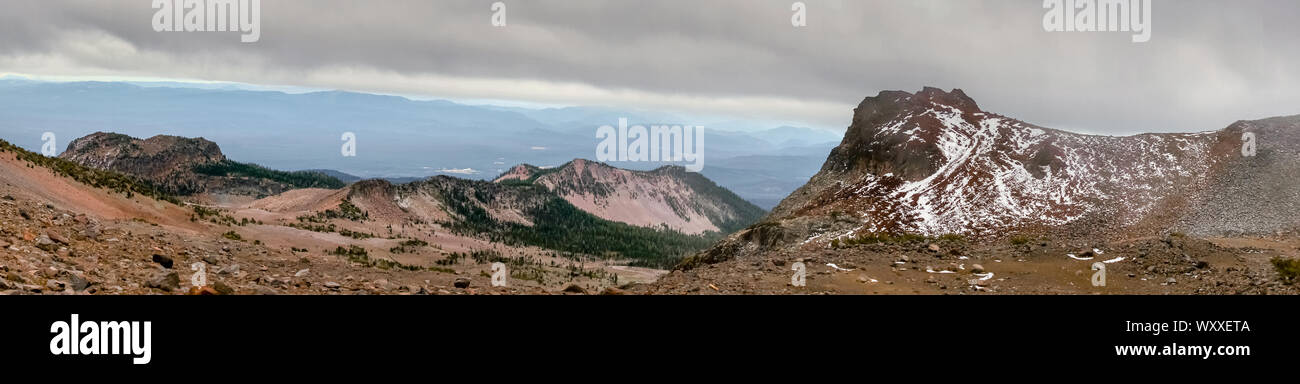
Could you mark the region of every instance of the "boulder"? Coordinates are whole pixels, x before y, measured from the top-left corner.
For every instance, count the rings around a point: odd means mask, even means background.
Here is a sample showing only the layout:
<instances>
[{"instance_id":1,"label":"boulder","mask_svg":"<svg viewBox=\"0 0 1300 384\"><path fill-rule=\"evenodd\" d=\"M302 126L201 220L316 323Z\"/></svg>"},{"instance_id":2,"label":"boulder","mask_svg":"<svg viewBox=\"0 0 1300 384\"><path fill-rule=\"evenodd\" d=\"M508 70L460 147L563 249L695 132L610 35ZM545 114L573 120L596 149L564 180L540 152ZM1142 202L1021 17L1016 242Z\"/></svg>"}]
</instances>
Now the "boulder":
<instances>
[{"instance_id":1,"label":"boulder","mask_svg":"<svg viewBox=\"0 0 1300 384\"><path fill-rule=\"evenodd\" d=\"M67 271L63 271L59 273L61 278L67 281L69 287L78 292L85 290L89 286L89 282L83 277L75 273Z\"/></svg>"},{"instance_id":2,"label":"boulder","mask_svg":"<svg viewBox=\"0 0 1300 384\"><path fill-rule=\"evenodd\" d=\"M170 269L173 267L174 263L173 259L171 257L159 254L152 254L152 261L160 265L165 268Z\"/></svg>"},{"instance_id":3,"label":"boulder","mask_svg":"<svg viewBox=\"0 0 1300 384\"><path fill-rule=\"evenodd\" d=\"M231 295L235 293L235 290L231 287L219 281L217 281L212 284L213 291L214 289L218 294L223 295Z\"/></svg>"},{"instance_id":4,"label":"boulder","mask_svg":"<svg viewBox=\"0 0 1300 384\"><path fill-rule=\"evenodd\" d=\"M146 283L146 287L159 289L167 292L171 292L180 289L180 282L178 273L174 271L160 271L149 278Z\"/></svg>"}]
</instances>

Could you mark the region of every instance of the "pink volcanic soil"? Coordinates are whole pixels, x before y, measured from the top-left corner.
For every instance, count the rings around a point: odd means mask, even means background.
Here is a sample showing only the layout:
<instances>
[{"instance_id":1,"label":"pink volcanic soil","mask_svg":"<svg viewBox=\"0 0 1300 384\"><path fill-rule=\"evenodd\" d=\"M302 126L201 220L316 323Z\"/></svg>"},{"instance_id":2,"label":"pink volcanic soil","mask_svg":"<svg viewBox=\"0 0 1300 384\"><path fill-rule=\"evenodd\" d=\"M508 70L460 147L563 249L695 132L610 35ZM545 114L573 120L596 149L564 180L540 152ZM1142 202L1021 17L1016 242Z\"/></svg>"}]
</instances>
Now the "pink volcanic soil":
<instances>
[{"instance_id":1,"label":"pink volcanic soil","mask_svg":"<svg viewBox=\"0 0 1300 384\"><path fill-rule=\"evenodd\" d=\"M683 218L670 206L668 200L673 199L680 202L688 202L696 200L691 187L668 175L626 170L578 159L559 172L544 175L536 182L556 191L574 206L607 220L616 221L638 226L653 227L665 225L674 230L689 234L697 234L709 231L720 231L707 217L694 210L688 210ZM560 184L593 182L613 187L613 191L605 196L592 195L585 188L556 188Z\"/></svg>"},{"instance_id":2,"label":"pink volcanic soil","mask_svg":"<svg viewBox=\"0 0 1300 384\"><path fill-rule=\"evenodd\" d=\"M29 168L26 162L20 160L12 153L1 153L0 158L0 180L17 187L31 198L47 202L60 208L79 212L98 219L117 220L140 219L192 233L200 231L202 227L189 221L190 211L182 207L141 196L130 198L85 185L66 177L59 176L47 168L39 167Z\"/></svg>"}]
</instances>

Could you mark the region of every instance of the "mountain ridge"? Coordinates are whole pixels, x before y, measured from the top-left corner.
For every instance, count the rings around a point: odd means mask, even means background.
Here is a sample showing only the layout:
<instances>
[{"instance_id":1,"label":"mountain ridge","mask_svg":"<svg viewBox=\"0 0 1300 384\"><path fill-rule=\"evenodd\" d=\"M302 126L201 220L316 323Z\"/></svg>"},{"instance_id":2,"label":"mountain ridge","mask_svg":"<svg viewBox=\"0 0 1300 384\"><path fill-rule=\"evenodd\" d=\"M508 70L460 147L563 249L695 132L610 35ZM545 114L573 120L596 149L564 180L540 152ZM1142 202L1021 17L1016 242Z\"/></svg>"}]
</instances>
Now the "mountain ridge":
<instances>
[{"instance_id":1,"label":"mountain ridge","mask_svg":"<svg viewBox=\"0 0 1300 384\"><path fill-rule=\"evenodd\" d=\"M686 171L682 166L665 166L649 171L628 170L584 159L576 159L557 167L542 168L526 164L517 165L496 178L493 182L532 184L540 185L586 211L606 219L646 227L663 225L670 229L690 234L709 232L729 233L744 227L761 218L763 210L699 174Z\"/></svg>"},{"instance_id":2,"label":"mountain ridge","mask_svg":"<svg viewBox=\"0 0 1300 384\"><path fill-rule=\"evenodd\" d=\"M1221 130L1195 133L1151 133L1120 137L1079 134L1040 126L985 111L959 88L950 92L928 87L919 92L883 91L859 104L843 141L828 156L820 172L776 206L763 222L724 241L706 259L727 258L726 253L749 249L739 244L758 243L759 249L789 247L828 247L837 241L879 234L961 235L981 242L1025 234L1049 234L1060 237L1117 239L1185 232L1199 236L1270 234L1295 230L1297 223L1284 217L1300 215L1300 188L1286 174L1300 174L1300 115L1239 121ZM1244 157L1240 151L1247 131L1259 137L1258 156Z\"/></svg>"},{"instance_id":3,"label":"mountain ridge","mask_svg":"<svg viewBox=\"0 0 1300 384\"><path fill-rule=\"evenodd\" d=\"M237 90L181 87L148 87L120 82L58 82L30 81L21 83L0 83L0 120L11 123L0 127L0 135L29 150L40 150L43 132L56 133L61 150L68 140L104 129L145 139L161 131L184 137L202 137L220 144L228 158L281 170L334 169L365 177L379 177L405 181L432 176L446 170L475 169L471 178L488 179L514 164L558 165L578 157L589 157L599 140L593 136L598 126L617 123L619 116L628 118L630 124L705 124L709 161L703 174L766 210L813 174L832 145L823 135L809 136L809 144L796 148L782 136L765 137L758 129L787 123L764 121L720 122L716 118L676 116L627 108L579 108L548 118L528 108L507 108L441 100L405 100L388 96L370 97L363 93L340 91L307 93L255 86ZM726 160L733 157L777 154L806 156L797 168L779 165L757 170L741 167L723 168ZM360 143L358 157L339 157L340 133L355 132ZM626 169L647 169L660 164L635 162L609 164ZM78 111L77 119L57 118L70 110ZM111 129L106 128L98 122L111 122ZM838 141L840 133L832 133L833 141ZM582 113L594 109L600 114Z\"/></svg>"}]
</instances>

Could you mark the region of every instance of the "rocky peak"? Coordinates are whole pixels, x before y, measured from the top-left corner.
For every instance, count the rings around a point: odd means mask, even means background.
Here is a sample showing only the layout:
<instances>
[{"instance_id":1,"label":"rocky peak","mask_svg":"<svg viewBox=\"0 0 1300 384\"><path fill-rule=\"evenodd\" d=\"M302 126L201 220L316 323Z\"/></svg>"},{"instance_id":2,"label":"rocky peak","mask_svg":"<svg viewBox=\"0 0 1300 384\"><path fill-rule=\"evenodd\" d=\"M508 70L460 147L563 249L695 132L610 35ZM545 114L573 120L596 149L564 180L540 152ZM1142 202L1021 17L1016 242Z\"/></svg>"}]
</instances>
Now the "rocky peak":
<instances>
[{"instance_id":1,"label":"rocky peak","mask_svg":"<svg viewBox=\"0 0 1300 384\"><path fill-rule=\"evenodd\" d=\"M847 172L863 172L877 174L893 174L907 180L918 180L933 174L945 159L943 143L968 137L981 126L981 121L990 116L981 111L976 102L959 89L948 92L932 87L926 87L916 94L900 91L883 91L874 97L868 97L856 108L852 125L847 130L841 145L833 150L822 171Z\"/></svg>"},{"instance_id":2,"label":"rocky peak","mask_svg":"<svg viewBox=\"0 0 1300 384\"><path fill-rule=\"evenodd\" d=\"M497 183L508 180L531 180L534 185L540 186L559 196L580 209L604 219L645 227L663 227L689 234L698 234L706 232L730 232L756 221L765 212L696 173L689 173L679 166L662 167L652 171L637 171L618 168L604 163L578 158L556 168L543 169L528 165L517 165L496 179Z\"/></svg>"},{"instance_id":3,"label":"rocky peak","mask_svg":"<svg viewBox=\"0 0 1300 384\"><path fill-rule=\"evenodd\" d=\"M1290 229L1283 220L1260 221L1261 212L1241 213L1237 205L1220 200L1242 195L1247 190L1294 190L1293 183L1270 181L1294 179L1285 176L1259 177L1267 172L1298 169L1296 156L1277 156L1300 139L1300 118L1292 117L1239 122L1221 132L1149 134L1124 137L1084 135L1041 127L983 111L963 92L926 88L915 94L890 90L862 101L841 145L833 149L821 171L772 211L774 219L853 217L857 224L820 240L863 233L904 232L937 235L950 233L994 237L1025 230L1077 228L1079 233L1113 235L1152 234L1172 228L1200 234L1217 234L1227 230L1256 233ZM1242 132L1271 137L1255 158L1242 158L1240 151ZM1271 212L1296 212L1292 197L1270 196L1247 201L1269 202ZM1252 217L1257 219L1230 228L1222 224L1222 217ZM1241 185L1269 187L1245 188Z\"/></svg>"},{"instance_id":4,"label":"rocky peak","mask_svg":"<svg viewBox=\"0 0 1300 384\"><path fill-rule=\"evenodd\" d=\"M872 122L892 118L901 113L921 111L939 106L944 106L954 108L968 114L973 114L982 112L977 103L960 89L954 89L950 92L946 92L941 89L932 87L925 87L915 94L903 91L881 91L877 96L865 98L855 110L854 125L868 125Z\"/></svg>"},{"instance_id":5,"label":"rocky peak","mask_svg":"<svg viewBox=\"0 0 1300 384\"><path fill-rule=\"evenodd\" d=\"M982 112L977 103L960 89L954 89L950 92L946 92L941 89L932 87L924 87L923 90L914 95L913 99L919 102L929 102L953 107L968 112Z\"/></svg>"},{"instance_id":6,"label":"rocky peak","mask_svg":"<svg viewBox=\"0 0 1300 384\"><path fill-rule=\"evenodd\" d=\"M510 180L530 180L537 172L541 170L539 167L527 164L522 164L511 167L510 169L503 173L493 180L495 182L500 182Z\"/></svg>"},{"instance_id":7,"label":"rocky peak","mask_svg":"<svg viewBox=\"0 0 1300 384\"><path fill-rule=\"evenodd\" d=\"M202 138L188 138L160 135L143 140L116 133L97 132L90 135L73 140L65 152L59 157L99 169L110 169L150 178L160 177L179 172L187 172L198 165L217 163L226 159L217 144Z\"/></svg>"}]
</instances>

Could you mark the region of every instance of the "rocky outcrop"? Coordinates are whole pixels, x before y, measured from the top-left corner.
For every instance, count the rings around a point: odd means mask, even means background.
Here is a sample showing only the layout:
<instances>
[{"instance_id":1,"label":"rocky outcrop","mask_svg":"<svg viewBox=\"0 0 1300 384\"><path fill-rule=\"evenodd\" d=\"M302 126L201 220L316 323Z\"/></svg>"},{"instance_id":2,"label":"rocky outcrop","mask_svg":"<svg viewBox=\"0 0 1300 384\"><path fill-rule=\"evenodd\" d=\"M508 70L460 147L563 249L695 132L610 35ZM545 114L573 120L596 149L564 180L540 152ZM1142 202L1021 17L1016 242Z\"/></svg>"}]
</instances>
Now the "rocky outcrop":
<instances>
[{"instance_id":1,"label":"rocky outcrop","mask_svg":"<svg viewBox=\"0 0 1300 384\"><path fill-rule=\"evenodd\" d=\"M138 177L153 182L171 193L185 195L201 192L205 189L202 177L193 171L195 166L219 163L226 160L216 143L200 138L193 139L160 135L144 140L136 139L122 134L98 132L72 141L60 157L93 168L113 171Z\"/></svg>"},{"instance_id":2,"label":"rocky outcrop","mask_svg":"<svg viewBox=\"0 0 1300 384\"><path fill-rule=\"evenodd\" d=\"M225 158L217 144L202 138L189 138L161 135L142 140L120 134L99 132L72 141L60 158L96 169L113 171L147 180L170 194L179 195L214 194L265 197L296 188L341 188L344 184L337 179L318 172L281 172L250 164L238 163Z\"/></svg>"},{"instance_id":3,"label":"rocky outcrop","mask_svg":"<svg viewBox=\"0 0 1300 384\"><path fill-rule=\"evenodd\" d=\"M690 234L710 232L729 233L755 222L764 214L762 210L697 173L687 172L683 167L665 167L650 171L632 171L582 159L577 159L557 168L544 169L528 165L516 166L496 179L497 182L531 183L550 190L578 208L604 219L645 227L665 227L674 231Z\"/></svg>"}]
</instances>

